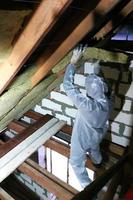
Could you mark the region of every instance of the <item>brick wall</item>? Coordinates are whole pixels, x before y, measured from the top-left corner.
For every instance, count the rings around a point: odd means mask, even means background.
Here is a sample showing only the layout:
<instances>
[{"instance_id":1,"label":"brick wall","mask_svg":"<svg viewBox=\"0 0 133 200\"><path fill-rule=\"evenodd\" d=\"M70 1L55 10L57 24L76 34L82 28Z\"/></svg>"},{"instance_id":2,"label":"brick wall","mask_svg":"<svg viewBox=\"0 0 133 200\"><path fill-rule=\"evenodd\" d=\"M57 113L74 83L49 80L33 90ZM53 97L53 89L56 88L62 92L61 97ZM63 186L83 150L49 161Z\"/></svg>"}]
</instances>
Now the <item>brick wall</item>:
<instances>
[{"instance_id":1,"label":"brick wall","mask_svg":"<svg viewBox=\"0 0 133 200\"><path fill-rule=\"evenodd\" d=\"M20 181L24 184L30 189L37 194L40 198L40 200L56 200L56 198L53 194L48 192L47 190L43 188L35 182L28 176L24 174L19 172L16 170L14 173L14 174L18 179Z\"/></svg>"},{"instance_id":2,"label":"brick wall","mask_svg":"<svg viewBox=\"0 0 133 200\"><path fill-rule=\"evenodd\" d=\"M133 113L132 115L133 107L133 91L132 72L129 70L125 71L119 66L102 66L102 71L105 77L113 88L114 88L115 94L115 102L114 109L110 117L110 127L107 136L109 138L114 142L121 145L125 146L128 144L129 138L130 137L133 126ZM76 114L77 109L75 107L72 102L69 98L65 93L63 86L63 84L60 85L60 86L50 93L48 97L43 99L42 100L39 104L35 106L34 110L37 112L44 114L48 114L47 113L67 122L67 124L74 126L73 125ZM88 69L84 67L84 74L79 72L75 73L74 83L79 86L81 92L84 94L86 93L85 88L85 77L88 73Z\"/></svg>"}]
</instances>

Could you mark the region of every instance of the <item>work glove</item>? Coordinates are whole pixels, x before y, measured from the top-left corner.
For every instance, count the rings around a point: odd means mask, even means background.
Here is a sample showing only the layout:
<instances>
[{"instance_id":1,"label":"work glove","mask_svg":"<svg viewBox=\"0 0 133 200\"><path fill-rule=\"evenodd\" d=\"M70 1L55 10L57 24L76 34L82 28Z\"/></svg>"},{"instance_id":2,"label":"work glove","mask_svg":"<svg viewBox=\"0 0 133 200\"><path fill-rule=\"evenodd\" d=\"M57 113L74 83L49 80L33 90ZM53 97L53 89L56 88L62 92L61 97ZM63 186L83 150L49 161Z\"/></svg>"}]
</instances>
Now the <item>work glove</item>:
<instances>
[{"instance_id":1,"label":"work glove","mask_svg":"<svg viewBox=\"0 0 133 200\"><path fill-rule=\"evenodd\" d=\"M83 47L81 44L80 46L74 49L73 52L70 62L72 64L77 64L77 63L81 58L83 55L84 50L85 52L86 47Z\"/></svg>"}]
</instances>

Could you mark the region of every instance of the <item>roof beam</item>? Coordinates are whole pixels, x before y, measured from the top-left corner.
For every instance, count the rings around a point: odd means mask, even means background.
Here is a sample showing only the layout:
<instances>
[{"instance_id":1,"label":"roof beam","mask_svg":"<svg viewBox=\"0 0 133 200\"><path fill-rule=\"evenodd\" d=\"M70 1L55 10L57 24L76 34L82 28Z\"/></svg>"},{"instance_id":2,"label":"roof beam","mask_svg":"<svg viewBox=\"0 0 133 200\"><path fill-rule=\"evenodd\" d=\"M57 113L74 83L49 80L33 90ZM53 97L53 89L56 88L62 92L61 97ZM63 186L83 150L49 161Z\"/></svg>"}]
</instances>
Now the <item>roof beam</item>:
<instances>
[{"instance_id":1,"label":"roof beam","mask_svg":"<svg viewBox=\"0 0 133 200\"><path fill-rule=\"evenodd\" d=\"M37 46L43 38L55 24L59 18L61 14L65 11L72 1L73 0L43 0L40 4L38 8L21 34L13 48L13 49L9 57L0 67L0 93L2 93L6 87L26 61Z\"/></svg>"},{"instance_id":2,"label":"roof beam","mask_svg":"<svg viewBox=\"0 0 133 200\"><path fill-rule=\"evenodd\" d=\"M98 6L102 6L105 2L104 1L100 2L91 3L87 1L85 1L84 3L83 1L84 7L80 8L85 10L85 11L80 13L81 14L75 12L74 15L70 16L71 20L69 22L69 20L65 22L61 29L61 33L60 31L56 34L54 36L50 43L55 45L52 45L44 51L43 55L40 57L36 63L37 65L37 70L36 72L31 79L31 82L33 86L34 86L45 77L50 70L70 51L76 44L80 42L87 33L92 31L95 26L97 26L97 21L95 24L94 21L94 13ZM112 8L112 7L107 11L109 12ZM86 15L83 13L86 11Z\"/></svg>"},{"instance_id":3,"label":"roof beam","mask_svg":"<svg viewBox=\"0 0 133 200\"><path fill-rule=\"evenodd\" d=\"M50 120L52 118L48 115L47 115L43 117L37 122L33 125L32 125L23 131L22 134L17 135L16 137L11 139L10 141L3 145L5 146L3 147L4 146L0 146L0 158L6 154L15 147L23 141L28 137L34 132Z\"/></svg>"}]
</instances>

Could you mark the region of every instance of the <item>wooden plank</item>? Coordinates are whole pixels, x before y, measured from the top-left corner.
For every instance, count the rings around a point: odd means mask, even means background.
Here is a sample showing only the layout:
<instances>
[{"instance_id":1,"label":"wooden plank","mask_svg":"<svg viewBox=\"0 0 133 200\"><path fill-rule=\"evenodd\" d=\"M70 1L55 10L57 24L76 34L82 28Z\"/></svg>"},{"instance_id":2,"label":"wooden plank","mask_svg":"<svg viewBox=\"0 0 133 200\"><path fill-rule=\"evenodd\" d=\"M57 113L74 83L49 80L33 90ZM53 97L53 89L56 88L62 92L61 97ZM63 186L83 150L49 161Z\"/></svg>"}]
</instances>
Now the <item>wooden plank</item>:
<instances>
[{"instance_id":1,"label":"wooden plank","mask_svg":"<svg viewBox=\"0 0 133 200\"><path fill-rule=\"evenodd\" d=\"M43 115L32 110L30 110L23 115L26 116L34 120L39 120ZM66 124L62 127L61 131L71 135L72 131L72 127Z\"/></svg>"},{"instance_id":2,"label":"wooden plank","mask_svg":"<svg viewBox=\"0 0 133 200\"><path fill-rule=\"evenodd\" d=\"M4 144L4 143L1 139L0 141L0 145Z\"/></svg>"},{"instance_id":3,"label":"wooden plank","mask_svg":"<svg viewBox=\"0 0 133 200\"><path fill-rule=\"evenodd\" d=\"M107 139L104 139L102 142L101 146L102 150L106 152L110 152L119 156L122 156L123 155L125 151L125 147L122 146L114 143ZM33 119L39 120L38 119L42 116L43 116L42 114L38 113L37 113L34 111L27 111L29 112L25 113L25 116L30 117ZM61 131L67 134L71 135L72 133L72 126L67 125L66 123L61 129Z\"/></svg>"},{"instance_id":4,"label":"wooden plank","mask_svg":"<svg viewBox=\"0 0 133 200\"><path fill-rule=\"evenodd\" d=\"M27 165L27 163L23 163L18 169L22 172L29 176L42 187L46 189L50 192L54 193L58 198L58 199L63 200L69 200L78 192L72 188L73 187L67 185L67 184L60 180L56 177L48 172L44 169L43 169L38 165L32 161L30 161L30 166L29 164L29 160Z\"/></svg>"},{"instance_id":5,"label":"wooden plank","mask_svg":"<svg viewBox=\"0 0 133 200\"><path fill-rule=\"evenodd\" d=\"M30 159L27 159L26 162L28 164L39 171L43 173L41 174L47 174L45 175L54 181L54 182L60 185L65 188L67 188L65 189L69 191L73 194L76 194L77 192L78 191L63 181L59 179L54 175L53 175L45 169L40 166L36 163Z\"/></svg>"},{"instance_id":6,"label":"wooden plank","mask_svg":"<svg viewBox=\"0 0 133 200\"><path fill-rule=\"evenodd\" d=\"M28 111L23 115L28 117L35 120L39 120L43 115L34 111L30 110Z\"/></svg>"},{"instance_id":7,"label":"wooden plank","mask_svg":"<svg viewBox=\"0 0 133 200\"><path fill-rule=\"evenodd\" d=\"M56 119L51 119L48 123L43 126L36 131L29 137L27 138L22 142L14 148L4 156L0 159L0 181L4 180L4 178L5 178L11 173L25 160L36 150L37 150L39 146L40 146L44 143L53 135L60 130L60 129L64 124L65 123L61 121L57 122L59 121Z\"/></svg>"},{"instance_id":8,"label":"wooden plank","mask_svg":"<svg viewBox=\"0 0 133 200\"><path fill-rule=\"evenodd\" d=\"M70 147L64 144L53 139L51 139L47 141L46 142L44 145L45 147L49 148L54 151L60 153L61 155L65 155L64 156L69 158L70 156ZM91 159L87 156L86 166L87 168L92 170L95 171L95 168L93 164L92 163Z\"/></svg>"},{"instance_id":9,"label":"wooden plank","mask_svg":"<svg viewBox=\"0 0 133 200\"><path fill-rule=\"evenodd\" d=\"M0 67L0 93L2 93L6 87L26 61L37 46L46 34L47 34L57 21L62 13L63 13L73 0L43 0L40 4L38 8L35 12L31 19L21 34L16 43L9 57Z\"/></svg>"},{"instance_id":10,"label":"wooden plank","mask_svg":"<svg viewBox=\"0 0 133 200\"><path fill-rule=\"evenodd\" d=\"M2 145L0 148L0 157L4 156L7 153L13 148L21 142L25 140L28 137L39 128L51 119L52 118L48 115L47 115L43 117L37 122L33 125L32 125L29 127L23 132L22 133L22 134L17 135L8 142L5 145L4 143L4 148Z\"/></svg>"},{"instance_id":11,"label":"wooden plank","mask_svg":"<svg viewBox=\"0 0 133 200\"><path fill-rule=\"evenodd\" d=\"M0 187L0 200L16 200L10 196L7 192Z\"/></svg>"},{"instance_id":12,"label":"wooden plank","mask_svg":"<svg viewBox=\"0 0 133 200\"><path fill-rule=\"evenodd\" d=\"M20 133L24 131L28 126L27 125L23 123L23 124L20 122L16 120L15 120L11 122L10 123L7 127L8 127L8 129L14 130L16 132Z\"/></svg>"},{"instance_id":13,"label":"wooden plank","mask_svg":"<svg viewBox=\"0 0 133 200\"><path fill-rule=\"evenodd\" d=\"M34 130L30 136L29 134L27 138L26 136L25 139L20 142L14 147L3 156L1 156L0 162L1 160L0 167L1 168L3 166L16 156L24 149L28 147L31 143L38 139L42 134L43 132L43 134L50 128L57 123L58 120L53 118L54 119L52 119L45 124L43 125L35 131ZM11 142L13 141L9 140L8 144L9 146ZM24 134L22 134L17 135L20 136ZM7 142L6 144L3 146L6 146ZM27 129L26 131L28 132Z\"/></svg>"}]
</instances>

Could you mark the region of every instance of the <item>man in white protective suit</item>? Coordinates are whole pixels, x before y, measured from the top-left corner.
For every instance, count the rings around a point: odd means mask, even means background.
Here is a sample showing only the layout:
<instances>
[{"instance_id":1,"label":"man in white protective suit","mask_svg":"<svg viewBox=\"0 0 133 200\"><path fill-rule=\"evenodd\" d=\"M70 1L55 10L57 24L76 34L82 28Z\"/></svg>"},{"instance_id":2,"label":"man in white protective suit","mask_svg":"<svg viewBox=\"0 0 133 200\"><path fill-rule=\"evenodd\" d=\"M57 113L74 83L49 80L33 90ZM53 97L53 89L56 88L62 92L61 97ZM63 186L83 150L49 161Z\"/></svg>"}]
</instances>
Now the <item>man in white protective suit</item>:
<instances>
[{"instance_id":1,"label":"man in white protective suit","mask_svg":"<svg viewBox=\"0 0 133 200\"><path fill-rule=\"evenodd\" d=\"M110 109L110 104L111 100L108 94L108 87L103 78L99 76L100 70L100 66L98 62L93 63L87 62L85 64L86 67L88 65L89 74L86 78L85 84L86 90L86 96L82 94L79 90L78 86L74 85L74 77L76 69L76 64L82 54L82 50L74 50L70 63L67 67L64 78L63 85L66 93L72 101L77 108L78 109L73 129L72 133L71 144L70 158L70 162L75 173L83 189L92 182L88 175L85 165L86 159L86 153L88 153L95 167L100 167L102 162L102 157L99 145L106 133L108 126L108 121Z\"/></svg>"}]
</instances>

